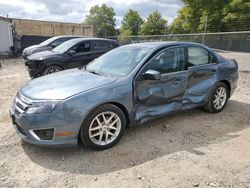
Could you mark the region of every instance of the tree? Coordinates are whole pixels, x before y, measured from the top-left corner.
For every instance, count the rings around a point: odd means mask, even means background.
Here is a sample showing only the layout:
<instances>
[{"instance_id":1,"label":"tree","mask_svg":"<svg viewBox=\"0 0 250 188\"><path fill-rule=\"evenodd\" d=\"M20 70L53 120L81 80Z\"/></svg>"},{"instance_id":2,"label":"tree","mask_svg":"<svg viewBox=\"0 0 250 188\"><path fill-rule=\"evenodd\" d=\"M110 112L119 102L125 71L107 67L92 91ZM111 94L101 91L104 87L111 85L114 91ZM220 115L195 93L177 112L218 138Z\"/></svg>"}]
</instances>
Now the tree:
<instances>
[{"instance_id":1,"label":"tree","mask_svg":"<svg viewBox=\"0 0 250 188\"><path fill-rule=\"evenodd\" d=\"M218 32L223 31L223 27L222 20L224 15L223 14L223 9L226 5L228 2L228 0L227 1L223 0L212 0L208 2L204 1L200 4L202 5L203 9L201 13L200 21L199 25L197 29L198 32L203 32L204 30L205 22L207 22L207 31L210 32Z\"/></svg>"},{"instance_id":2,"label":"tree","mask_svg":"<svg viewBox=\"0 0 250 188\"><path fill-rule=\"evenodd\" d=\"M189 11L187 7L185 7L179 10L177 18L170 24L169 28L169 32L172 33L177 33L175 34L182 33L189 33L191 29L190 26L190 25L187 21L188 17L187 19L188 14L187 12Z\"/></svg>"},{"instance_id":3,"label":"tree","mask_svg":"<svg viewBox=\"0 0 250 188\"><path fill-rule=\"evenodd\" d=\"M178 11L178 13L177 17L172 23L169 28L170 32L173 33L196 33L198 29L198 27L200 23L200 19L202 15L202 6L201 1L197 0L183 0L186 5Z\"/></svg>"},{"instance_id":4,"label":"tree","mask_svg":"<svg viewBox=\"0 0 250 188\"><path fill-rule=\"evenodd\" d=\"M189 0L183 0L185 6L178 12L178 16L172 23L170 27L171 33L188 33L203 32L205 24L207 23L207 32L216 32L233 31L237 31L250 30L250 4L249 0Z\"/></svg>"},{"instance_id":5,"label":"tree","mask_svg":"<svg viewBox=\"0 0 250 188\"><path fill-rule=\"evenodd\" d=\"M131 30L127 30L123 29L120 34L121 37L132 36L133 34Z\"/></svg>"},{"instance_id":6,"label":"tree","mask_svg":"<svg viewBox=\"0 0 250 188\"><path fill-rule=\"evenodd\" d=\"M121 31L121 35L125 36L126 34L137 35L138 35L140 30L140 26L143 24L143 20L137 11L130 9L123 18L122 22Z\"/></svg>"},{"instance_id":7,"label":"tree","mask_svg":"<svg viewBox=\"0 0 250 188\"><path fill-rule=\"evenodd\" d=\"M119 36L119 41L124 44L129 43L129 42L131 39L132 38L127 37L133 35L131 30L122 30Z\"/></svg>"},{"instance_id":8,"label":"tree","mask_svg":"<svg viewBox=\"0 0 250 188\"><path fill-rule=\"evenodd\" d=\"M113 8L111 7L109 7L105 4L100 5L102 6L96 5L92 7L91 8L89 13L86 17L85 23L93 25L95 34L99 37L103 37L112 36L116 34L115 29L115 13Z\"/></svg>"},{"instance_id":9,"label":"tree","mask_svg":"<svg viewBox=\"0 0 250 188\"><path fill-rule=\"evenodd\" d=\"M167 20L163 19L161 15L157 10L156 12L154 12L147 17L146 21L142 24L141 28L141 32L139 32L143 35L160 35L165 34L167 30L166 31L167 24Z\"/></svg>"},{"instance_id":10,"label":"tree","mask_svg":"<svg viewBox=\"0 0 250 188\"><path fill-rule=\"evenodd\" d=\"M228 5L224 7L223 11L224 16L222 20L223 26L225 31L231 30L229 31L249 31L250 29L250 4L249 0L231 0Z\"/></svg>"}]
</instances>

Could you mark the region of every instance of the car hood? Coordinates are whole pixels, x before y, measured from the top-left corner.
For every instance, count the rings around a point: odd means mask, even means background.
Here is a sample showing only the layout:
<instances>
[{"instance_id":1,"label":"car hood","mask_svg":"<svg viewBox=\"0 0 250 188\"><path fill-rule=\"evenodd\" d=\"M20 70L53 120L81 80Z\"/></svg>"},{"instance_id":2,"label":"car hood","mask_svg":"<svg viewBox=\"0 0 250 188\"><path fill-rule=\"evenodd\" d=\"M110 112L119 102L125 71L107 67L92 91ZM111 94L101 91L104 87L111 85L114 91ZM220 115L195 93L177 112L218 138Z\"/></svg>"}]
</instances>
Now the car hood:
<instances>
[{"instance_id":1,"label":"car hood","mask_svg":"<svg viewBox=\"0 0 250 188\"><path fill-rule=\"evenodd\" d=\"M41 47L38 45L34 45L30 46L24 49L26 51L31 51L35 49Z\"/></svg>"},{"instance_id":2,"label":"car hood","mask_svg":"<svg viewBox=\"0 0 250 188\"><path fill-rule=\"evenodd\" d=\"M40 52L45 50L52 49L48 46L37 45L34 45L30 46L24 49L23 53L27 55L30 55L34 53Z\"/></svg>"},{"instance_id":3,"label":"car hood","mask_svg":"<svg viewBox=\"0 0 250 188\"><path fill-rule=\"evenodd\" d=\"M41 60L48 59L56 57L61 56L61 54L58 54L51 51L45 50L47 51L43 51L41 52L35 53L29 56L28 57L29 60Z\"/></svg>"},{"instance_id":4,"label":"car hood","mask_svg":"<svg viewBox=\"0 0 250 188\"><path fill-rule=\"evenodd\" d=\"M32 99L37 100L62 100L79 93L83 92L103 86L115 82L117 79L113 77L107 77L99 75L94 74L77 68L78 69L72 69L55 73L37 78L29 82L20 89L20 92L25 96Z\"/></svg>"}]
</instances>

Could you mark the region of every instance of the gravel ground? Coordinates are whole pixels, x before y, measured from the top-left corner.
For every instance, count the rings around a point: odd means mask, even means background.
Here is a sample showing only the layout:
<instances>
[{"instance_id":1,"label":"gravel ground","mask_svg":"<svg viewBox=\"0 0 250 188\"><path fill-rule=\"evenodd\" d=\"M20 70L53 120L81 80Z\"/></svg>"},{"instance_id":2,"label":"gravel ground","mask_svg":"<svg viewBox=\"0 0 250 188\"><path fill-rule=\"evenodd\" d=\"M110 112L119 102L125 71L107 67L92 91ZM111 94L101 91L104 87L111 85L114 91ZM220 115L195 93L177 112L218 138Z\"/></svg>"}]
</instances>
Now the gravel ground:
<instances>
[{"instance_id":1,"label":"gravel ground","mask_svg":"<svg viewBox=\"0 0 250 188\"><path fill-rule=\"evenodd\" d=\"M187 111L173 115L133 128L128 129L119 144L108 150L98 152L87 150L84 146L70 149L55 149L41 148L22 142L13 129L8 111L14 96L19 87L29 80L22 59L5 60L0 69L0 127L1 131L0 138L0 187L60 187L64 186L71 187L250 187L250 73L241 72L238 89L230 100L224 111L218 114L209 114L200 109Z\"/></svg>"}]
</instances>

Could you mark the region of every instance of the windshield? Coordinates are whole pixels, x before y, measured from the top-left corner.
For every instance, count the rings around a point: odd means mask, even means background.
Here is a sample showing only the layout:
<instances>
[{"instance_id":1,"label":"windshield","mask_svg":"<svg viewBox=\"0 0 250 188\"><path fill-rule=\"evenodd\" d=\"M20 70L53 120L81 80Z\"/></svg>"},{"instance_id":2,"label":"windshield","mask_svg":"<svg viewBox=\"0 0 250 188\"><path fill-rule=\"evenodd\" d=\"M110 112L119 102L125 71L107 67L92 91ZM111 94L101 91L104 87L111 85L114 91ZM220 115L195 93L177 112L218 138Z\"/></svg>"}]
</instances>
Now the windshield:
<instances>
[{"instance_id":1,"label":"windshield","mask_svg":"<svg viewBox=\"0 0 250 188\"><path fill-rule=\"evenodd\" d=\"M93 72L99 74L118 76L124 76L130 73L138 64L148 53L148 52L152 49L148 47L134 46L124 46L115 49L111 51L100 57L88 65L87 64L86 70L90 72Z\"/></svg>"},{"instance_id":2,"label":"windshield","mask_svg":"<svg viewBox=\"0 0 250 188\"><path fill-rule=\"evenodd\" d=\"M49 44L58 38L59 37L53 37L51 38L50 38L46 40L39 44L40 45L44 46Z\"/></svg>"},{"instance_id":3,"label":"windshield","mask_svg":"<svg viewBox=\"0 0 250 188\"><path fill-rule=\"evenodd\" d=\"M56 47L52 50L50 51L54 51L53 52L61 54L67 51L77 43L80 41L76 41L73 39L74 40L69 40Z\"/></svg>"}]
</instances>

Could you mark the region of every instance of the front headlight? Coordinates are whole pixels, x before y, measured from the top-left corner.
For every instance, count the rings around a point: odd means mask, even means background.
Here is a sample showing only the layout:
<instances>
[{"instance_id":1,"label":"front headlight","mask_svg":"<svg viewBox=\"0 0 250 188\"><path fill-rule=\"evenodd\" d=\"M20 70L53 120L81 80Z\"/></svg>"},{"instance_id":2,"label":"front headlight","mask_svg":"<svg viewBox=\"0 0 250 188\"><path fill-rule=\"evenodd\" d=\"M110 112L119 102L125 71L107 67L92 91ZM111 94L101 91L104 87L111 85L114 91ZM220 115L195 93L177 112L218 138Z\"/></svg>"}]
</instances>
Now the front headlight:
<instances>
[{"instance_id":1,"label":"front headlight","mask_svg":"<svg viewBox=\"0 0 250 188\"><path fill-rule=\"evenodd\" d=\"M27 54L27 50L24 49L22 53L22 55L26 55Z\"/></svg>"},{"instance_id":2,"label":"front headlight","mask_svg":"<svg viewBox=\"0 0 250 188\"><path fill-rule=\"evenodd\" d=\"M32 103L31 107L30 105L26 112L28 114L36 114L49 113L53 111L56 106L60 101L49 101L45 102L36 102Z\"/></svg>"},{"instance_id":3,"label":"front headlight","mask_svg":"<svg viewBox=\"0 0 250 188\"><path fill-rule=\"evenodd\" d=\"M25 53L26 57L27 56L31 55L32 52L30 50L26 50Z\"/></svg>"}]
</instances>

